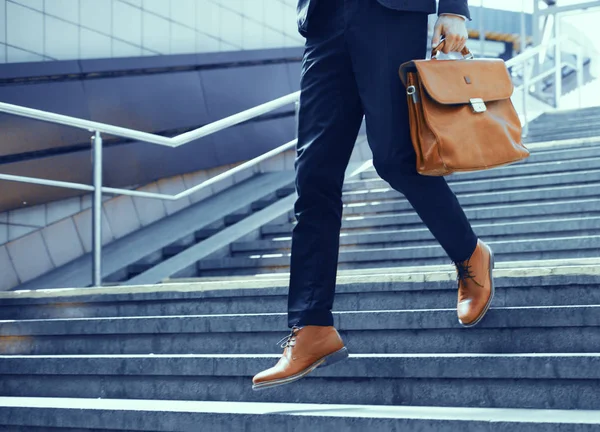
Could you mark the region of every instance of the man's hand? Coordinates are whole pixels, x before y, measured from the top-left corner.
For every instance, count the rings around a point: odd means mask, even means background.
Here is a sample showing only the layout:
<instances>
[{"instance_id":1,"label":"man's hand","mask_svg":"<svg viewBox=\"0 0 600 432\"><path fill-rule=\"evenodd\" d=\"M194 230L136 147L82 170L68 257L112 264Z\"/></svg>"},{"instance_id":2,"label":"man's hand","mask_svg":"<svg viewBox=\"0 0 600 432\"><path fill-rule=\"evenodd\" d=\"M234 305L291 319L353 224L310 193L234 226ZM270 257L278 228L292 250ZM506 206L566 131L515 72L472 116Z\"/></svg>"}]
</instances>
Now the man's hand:
<instances>
[{"instance_id":1,"label":"man's hand","mask_svg":"<svg viewBox=\"0 0 600 432\"><path fill-rule=\"evenodd\" d=\"M432 43L432 47L435 48L440 42L442 34L446 40L442 50L446 55L450 52L460 52L464 47L468 38L468 33L464 18L457 15L444 14L439 17L435 25Z\"/></svg>"}]
</instances>

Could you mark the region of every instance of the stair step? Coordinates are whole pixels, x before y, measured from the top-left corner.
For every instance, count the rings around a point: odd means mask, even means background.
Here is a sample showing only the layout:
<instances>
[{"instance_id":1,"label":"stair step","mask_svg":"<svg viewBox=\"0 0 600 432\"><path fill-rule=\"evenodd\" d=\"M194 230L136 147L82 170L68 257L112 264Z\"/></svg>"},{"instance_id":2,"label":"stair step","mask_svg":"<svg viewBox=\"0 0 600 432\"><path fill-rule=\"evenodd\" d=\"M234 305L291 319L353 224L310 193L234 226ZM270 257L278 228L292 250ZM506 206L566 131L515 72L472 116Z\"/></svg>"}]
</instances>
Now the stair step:
<instances>
[{"instance_id":1,"label":"stair step","mask_svg":"<svg viewBox=\"0 0 600 432\"><path fill-rule=\"evenodd\" d=\"M274 365L280 355L91 355L69 356L0 356L3 396L26 397L67 397L198 400L254 402L281 402L353 404L397 405L557 409L596 409L600 403L600 354L353 354L346 360L332 367L321 368L297 383L260 392L251 391L251 376Z\"/></svg>"},{"instance_id":2,"label":"stair step","mask_svg":"<svg viewBox=\"0 0 600 432\"><path fill-rule=\"evenodd\" d=\"M273 198L269 199L266 199L260 200L253 202L251 206L251 210L255 212L258 211L262 210L273 204L277 201L277 198Z\"/></svg>"},{"instance_id":3,"label":"stair step","mask_svg":"<svg viewBox=\"0 0 600 432\"><path fill-rule=\"evenodd\" d=\"M596 117L592 118L585 118L568 121L560 121L551 125L543 124L530 125L529 130L529 137L533 134L546 135L558 134L568 132L576 134L577 133L589 134L590 133L596 133L592 136L600 136L600 127L596 126L600 121L600 117Z\"/></svg>"},{"instance_id":4,"label":"stair step","mask_svg":"<svg viewBox=\"0 0 600 432\"><path fill-rule=\"evenodd\" d=\"M510 169L514 170L516 167L542 163L553 162L567 161L575 159L583 159L600 157L600 137L597 143L591 143L553 147L546 149L535 149L531 151L530 157L517 163L518 164L503 167L499 167L492 170L485 171L486 173L499 172L503 172L502 170ZM368 179L378 178L375 169L371 168L363 172L358 178L362 179L370 178ZM469 175L469 173L457 173L446 178L451 181L458 180L459 176Z\"/></svg>"},{"instance_id":5,"label":"stair step","mask_svg":"<svg viewBox=\"0 0 600 432\"><path fill-rule=\"evenodd\" d=\"M501 178L507 178L519 176L551 173L570 172L596 169L600 168L600 157L592 157L590 158L581 158L562 160L556 161L556 160L541 162L533 162L525 164L520 163L516 164L489 170L461 173L457 173L449 177L451 183L453 180L460 181ZM361 177L364 179L379 177L374 170L363 172Z\"/></svg>"},{"instance_id":6,"label":"stair step","mask_svg":"<svg viewBox=\"0 0 600 432\"><path fill-rule=\"evenodd\" d=\"M201 424L203 430L214 432L229 432L233 431L260 432L272 430L326 432L336 431L355 432L373 431L390 432L402 430L419 431L454 432L458 430L506 432L513 431L544 432L588 432L596 429L600 423L600 412L579 410L543 410L484 408L459 408L432 406L394 406L311 404L290 403L185 401L70 398L0 398L0 424L8 425L10 432L26 432L48 431L52 428L78 428L77 431L130 431L126 425L135 425L137 431L171 432L175 431L196 432Z\"/></svg>"},{"instance_id":7,"label":"stair step","mask_svg":"<svg viewBox=\"0 0 600 432\"><path fill-rule=\"evenodd\" d=\"M600 183L590 183L590 184L558 186L543 188L514 190L494 192L486 192L457 194L459 201L463 207L488 204L496 206L502 204L531 203L537 202L554 201L562 199L575 199L595 197L600 197ZM413 209L406 199L367 202L349 203L344 206L344 216L371 214L380 214L394 212L405 211Z\"/></svg>"},{"instance_id":8,"label":"stair step","mask_svg":"<svg viewBox=\"0 0 600 432\"><path fill-rule=\"evenodd\" d=\"M540 238L523 240L494 241L489 243L493 248L497 261L512 259L513 260L571 258L584 258L597 256L597 251L600 247L600 236L581 236L583 237L553 238ZM449 261L446 254L440 245L436 245L340 251L339 258L339 268L361 268L409 265L417 265L421 263L443 263ZM210 275L219 274L210 271L224 272L226 275L229 270L238 268L256 270L261 268L268 271L284 271L288 269L290 260L289 253L280 253L276 254L253 255L249 257L228 257L217 259L203 260L196 264L201 275Z\"/></svg>"},{"instance_id":9,"label":"stair step","mask_svg":"<svg viewBox=\"0 0 600 432\"><path fill-rule=\"evenodd\" d=\"M529 130L525 141L538 137L554 137L552 139L542 141L554 141L558 139L557 137L566 136L570 136L574 138L586 138L590 137L592 138L600 136L600 127L596 126L599 119L594 119L587 122L578 121L571 124L567 123L560 123L554 126L545 129L544 126L537 126ZM593 121L593 125L589 124Z\"/></svg>"},{"instance_id":10,"label":"stair step","mask_svg":"<svg viewBox=\"0 0 600 432\"><path fill-rule=\"evenodd\" d=\"M188 249L191 245L187 246L170 246L163 248L162 252L164 259L168 259L177 255Z\"/></svg>"},{"instance_id":11,"label":"stair step","mask_svg":"<svg viewBox=\"0 0 600 432\"><path fill-rule=\"evenodd\" d=\"M600 136L600 129L592 129L590 130L584 129L577 131L562 131L533 134L531 136L527 136L524 141L526 146L529 143L542 142L573 139L594 138Z\"/></svg>"},{"instance_id":12,"label":"stair step","mask_svg":"<svg viewBox=\"0 0 600 432\"><path fill-rule=\"evenodd\" d=\"M546 115L551 113L546 113L543 115L538 117L531 122L530 126L538 128L543 126L550 127L568 125L572 122L580 122L583 124L595 121L600 120L600 113L596 112L588 112L590 113L580 112L576 114L566 115L562 114Z\"/></svg>"},{"instance_id":13,"label":"stair step","mask_svg":"<svg viewBox=\"0 0 600 432\"><path fill-rule=\"evenodd\" d=\"M562 216L570 218L580 216L592 216L600 212L600 199L569 199L538 203L531 203L505 204L493 206L471 207L465 209L466 215L473 224L483 223L522 222L537 220L555 220ZM350 216L343 219L342 224L342 233L367 229L374 230L379 228L396 229L414 227L415 225L422 226L422 221L413 210L383 215ZM292 231L294 223L266 225L261 230L263 235L272 236L289 235Z\"/></svg>"},{"instance_id":14,"label":"stair step","mask_svg":"<svg viewBox=\"0 0 600 432\"><path fill-rule=\"evenodd\" d=\"M492 223L471 225L480 238L488 242L501 241L508 241L534 239L542 237L551 237L558 240L564 238L594 236L600 235L600 217L589 217L585 218L571 218L496 224ZM407 229L403 230L377 231L371 232L343 233L340 238L340 251L408 247L433 246L438 243L428 229ZM268 255L289 253L292 245L291 236L282 237L271 239L242 242L236 242L231 245L232 257L246 257L256 255Z\"/></svg>"},{"instance_id":15,"label":"stair step","mask_svg":"<svg viewBox=\"0 0 600 432\"><path fill-rule=\"evenodd\" d=\"M156 264L137 263L139 264L133 264L128 266L127 269L127 278L129 279L142 273L154 267Z\"/></svg>"},{"instance_id":16,"label":"stair step","mask_svg":"<svg viewBox=\"0 0 600 432\"><path fill-rule=\"evenodd\" d=\"M277 198L284 198L296 192L295 186L293 184L286 187L278 189L276 193Z\"/></svg>"},{"instance_id":17,"label":"stair step","mask_svg":"<svg viewBox=\"0 0 600 432\"><path fill-rule=\"evenodd\" d=\"M200 280L155 286L68 290L49 290L27 298L28 293L1 293L0 314L5 320L84 318L93 317L139 316L278 313L286 311L288 276L277 279L228 280L211 282ZM450 265L438 267L421 267L400 269L383 269L378 272L340 272L336 292L335 309L344 311L443 308L453 308L456 304L456 290L455 273ZM495 307L540 305L600 305L600 270L597 264L580 264L576 261L560 260L559 262L545 261L535 268L535 262L529 264L532 268L524 268L526 263L497 263L495 282L497 290L494 302ZM566 267L557 267L558 263Z\"/></svg>"},{"instance_id":18,"label":"stair step","mask_svg":"<svg viewBox=\"0 0 600 432\"><path fill-rule=\"evenodd\" d=\"M246 213L244 214L233 214L225 216L224 221L226 227L233 225L243 220L249 216L250 215Z\"/></svg>"},{"instance_id":19,"label":"stair step","mask_svg":"<svg viewBox=\"0 0 600 432\"><path fill-rule=\"evenodd\" d=\"M545 119L557 119L562 118L575 117L581 115L600 115L600 107L590 107L552 111L545 113L536 119L535 121L541 121Z\"/></svg>"},{"instance_id":20,"label":"stair step","mask_svg":"<svg viewBox=\"0 0 600 432\"><path fill-rule=\"evenodd\" d=\"M494 203L548 200L553 197L584 196L595 196L589 187L600 184L600 182L566 182L562 184L553 184L534 187L511 188L500 190L465 190L461 183L450 185L452 189L460 199L468 201L463 201L466 205L477 202L484 203ZM375 190L380 193L394 191L391 187L381 179L375 178L366 180L353 181L346 184L344 193L345 211L355 206L363 206L380 205L382 201L374 200L363 202L350 199L350 202L346 202L355 195ZM384 201L407 202L402 195L397 192Z\"/></svg>"},{"instance_id":21,"label":"stair step","mask_svg":"<svg viewBox=\"0 0 600 432\"><path fill-rule=\"evenodd\" d=\"M530 123L530 128L536 130L543 130L548 131L557 128L562 128L571 126L571 130L577 129L584 126L591 127L595 126L600 119L600 115L597 113L592 114L584 114L576 116L569 116L539 117Z\"/></svg>"},{"instance_id":22,"label":"stair step","mask_svg":"<svg viewBox=\"0 0 600 432\"><path fill-rule=\"evenodd\" d=\"M453 182L449 182L451 188L456 194L489 192L527 190L538 188L554 187L568 185L572 186L600 182L600 170L591 170L572 173L552 173L548 174L484 180ZM401 194L383 183L369 185L361 182L349 182L344 187L343 199L344 203L391 200L402 198Z\"/></svg>"},{"instance_id":23,"label":"stair step","mask_svg":"<svg viewBox=\"0 0 600 432\"><path fill-rule=\"evenodd\" d=\"M213 236L220 232L224 228L208 228L210 229L206 229L200 230L195 232L195 238L197 242L205 240L208 238Z\"/></svg>"},{"instance_id":24,"label":"stair step","mask_svg":"<svg viewBox=\"0 0 600 432\"><path fill-rule=\"evenodd\" d=\"M545 307L492 308L476 329L465 331L457 322L456 309L344 311L334 313L334 323L351 352L376 354L383 353L572 353L597 352L600 345L600 306L553 306ZM287 313L271 314L208 315L200 316L125 317L96 319L34 320L0 324L0 333L6 339L0 350L1 354L20 355L111 354L244 354L281 353L281 347L274 342L286 336Z\"/></svg>"}]
</instances>

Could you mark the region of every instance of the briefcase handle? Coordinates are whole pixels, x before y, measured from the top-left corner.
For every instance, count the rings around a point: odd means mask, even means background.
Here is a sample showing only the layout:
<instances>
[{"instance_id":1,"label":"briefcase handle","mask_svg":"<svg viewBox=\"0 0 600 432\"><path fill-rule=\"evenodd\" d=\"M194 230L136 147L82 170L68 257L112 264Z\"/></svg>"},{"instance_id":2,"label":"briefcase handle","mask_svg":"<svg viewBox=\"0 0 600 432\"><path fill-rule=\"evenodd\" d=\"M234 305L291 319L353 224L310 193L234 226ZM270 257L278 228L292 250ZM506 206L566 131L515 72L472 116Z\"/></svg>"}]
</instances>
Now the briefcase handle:
<instances>
[{"instance_id":1,"label":"briefcase handle","mask_svg":"<svg viewBox=\"0 0 600 432\"><path fill-rule=\"evenodd\" d=\"M437 59L437 55L441 52L445 44L445 39L442 39L438 45L434 48L432 48L431 57L431 59ZM473 59L474 57L466 45L462 50L461 53L462 54L464 59Z\"/></svg>"}]
</instances>

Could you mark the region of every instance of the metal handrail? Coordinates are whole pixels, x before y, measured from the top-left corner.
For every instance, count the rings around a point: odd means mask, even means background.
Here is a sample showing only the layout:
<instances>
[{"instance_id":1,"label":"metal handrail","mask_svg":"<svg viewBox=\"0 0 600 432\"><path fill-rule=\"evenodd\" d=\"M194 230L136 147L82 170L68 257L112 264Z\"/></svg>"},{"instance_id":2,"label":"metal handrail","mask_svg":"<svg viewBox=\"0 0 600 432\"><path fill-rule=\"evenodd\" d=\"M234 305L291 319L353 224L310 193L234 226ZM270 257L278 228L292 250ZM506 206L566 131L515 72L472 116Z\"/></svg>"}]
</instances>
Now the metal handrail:
<instances>
[{"instance_id":1,"label":"metal handrail","mask_svg":"<svg viewBox=\"0 0 600 432\"><path fill-rule=\"evenodd\" d=\"M301 93L298 91L285 96L249 109L188 132L170 138L154 134L92 121L29 108L0 102L0 112L68 126L93 132L98 132L114 136L131 139L175 148L200 138L204 137L285 106L297 102Z\"/></svg>"},{"instance_id":2,"label":"metal handrail","mask_svg":"<svg viewBox=\"0 0 600 432\"><path fill-rule=\"evenodd\" d=\"M224 179L229 178L238 173L246 169L259 164L279 154L295 147L297 140L295 139L262 155L250 160L213 177L199 184L174 195L156 193L127 189L123 189L107 187L102 187L101 191L106 194L125 195L134 197L158 199L169 201L175 201L195 193ZM0 180L49 186L90 192L94 191L94 186L78 183L32 178L0 173Z\"/></svg>"},{"instance_id":3,"label":"metal handrail","mask_svg":"<svg viewBox=\"0 0 600 432\"><path fill-rule=\"evenodd\" d=\"M530 87L551 75L555 74L555 97L557 106L562 92L562 68L565 64L569 65L569 63L563 62L561 58L561 44L565 42L569 42L578 46L576 57L576 67L580 97L580 103L581 101L582 71L583 66L582 61L582 54L580 44L565 36L559 36L550 40L545 43L529 49L506 61L507 68L523 67L523 83L517 87L515 87L515 91L522 91L522 97L523 135L526 136L528 132L528 125L527 102ZM528 64L537 56L548 51L550 48L554 48L555 53L554 64L552 68L540 73L534 77L529 76Z\"/></svg>"},{"instance_id":4,"label":"metal handrail","mask_svg":"<svg viewBox=\"0 0 600 432\"><path fill-rule=\"evenodd\" d=\"M290 104L298 102L300 92L298 91L233 115L196 129L171 138L135 130L39 110L0 102L0 111L10 114L63 125L100 133L161 145L174 148L184 145L194 140L202 138L243 122L247 121ZM296 144L296 139L285 144L188 189L174 195L162 194L126 189L102 187L103 193L169 200L178 200L234 175L239 172L251 167L292 148ZM22 176L9 175L0 173L0 180L19 182L86 191L93 191L95 187L84 184L51 180Z\"/></svg>"},{"instance_id":5,"label":"metal handrail","mask_svg":"<svg viewBox=\"0 0 600 432\"><path fill-rule=\"evenodd\" d=\"M177 200L190 195L218 182L293 148L297 142L297 138L291 141L177 194L172 195L125 189L104 187L102 181L102 133L109 135L175 148L260 116L295 102L297 114L300 92L298 91L187 132L173 137L166 137L154 134L63 115L0 102L0 112L90 131L95 135L91 138L93 153L93 185L84 184L5 174L0 174L0 180L33 184L93 192L94 194L92 209L93 251L92 282L94 286L102 286L102 239L101 235L102 217L102 193L123 195L166 200Z\"/></svg>"},{"instance_id":6,"label":"metal handrail","mask_svg":"<svg viewBox=\"0 0 600 432\"><path fill-rule=\"evenodd\" d=\"M536 47L530 48L505 62L507 69L524 63L535 57L535 56L559 43L569 40L568 37L564 36L557 39L552 39L546 44L540 45Z\"/></svg>"}]
</instances>

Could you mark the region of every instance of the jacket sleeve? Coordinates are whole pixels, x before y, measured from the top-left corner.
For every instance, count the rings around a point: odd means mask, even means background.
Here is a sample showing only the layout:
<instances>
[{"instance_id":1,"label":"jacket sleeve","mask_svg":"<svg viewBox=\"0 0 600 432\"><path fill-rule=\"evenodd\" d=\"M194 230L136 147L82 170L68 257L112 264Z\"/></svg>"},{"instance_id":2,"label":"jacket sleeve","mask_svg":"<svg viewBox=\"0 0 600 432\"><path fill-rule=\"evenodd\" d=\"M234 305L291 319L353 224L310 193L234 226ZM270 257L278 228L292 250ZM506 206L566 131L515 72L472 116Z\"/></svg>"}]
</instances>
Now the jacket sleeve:
<instances>
[{"instance_id":1,"label":"jacket sleeve","mask_svg":"<svg viewBox=\"0 0 600 432\"><path fill-rule=\"evenodd\" d=\"M468 6L468 0L440 0L439 3L438 14L442 14L446 13L453 14L462 15L466 17L470 20L471 19Z\"/></svg>"}]
</instances>

